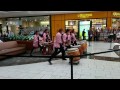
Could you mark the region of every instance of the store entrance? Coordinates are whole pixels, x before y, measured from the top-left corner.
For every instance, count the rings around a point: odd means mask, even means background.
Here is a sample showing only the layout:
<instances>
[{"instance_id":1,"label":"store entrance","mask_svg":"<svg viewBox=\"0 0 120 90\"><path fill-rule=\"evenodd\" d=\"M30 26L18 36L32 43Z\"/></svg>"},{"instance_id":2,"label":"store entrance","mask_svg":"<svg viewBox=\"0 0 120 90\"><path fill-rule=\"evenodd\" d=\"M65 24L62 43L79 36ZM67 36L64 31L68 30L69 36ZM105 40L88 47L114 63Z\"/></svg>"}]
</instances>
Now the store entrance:
<instances>
[{"instance_id":1,"label":"store entrance","mask_svg":"<svg viewBox=\"0 0 120 90\"><path fill-rule=\"evenodd\" d=\"M65 28L68 29L74 29L75 33L76 33L76 37L79 39L83 39L82 34L83 29L85 29L86 34L85 32L86 39L88 39L88 31L90 28L91 26L93 28L93 32L95 30L105 29L107 24L107 19L105 18L101 19L88 19L74 20L66 20L65 23Z\"/></svg>"},{"instance_id":2,"label":"store entrance","mask_svg":"<svg viewBox=\"0 0 120 90\"><path fill-rule=\"evenodd\" d=\"M92 22L89 20L81 21L83 20L79 21L79 38L82 39L83 39L83 34L82 36L83 32L84 29L85 33L84 36L85 34L85 39L88 40L88 31L92 25Z\"/></svg>"}]
</instances>

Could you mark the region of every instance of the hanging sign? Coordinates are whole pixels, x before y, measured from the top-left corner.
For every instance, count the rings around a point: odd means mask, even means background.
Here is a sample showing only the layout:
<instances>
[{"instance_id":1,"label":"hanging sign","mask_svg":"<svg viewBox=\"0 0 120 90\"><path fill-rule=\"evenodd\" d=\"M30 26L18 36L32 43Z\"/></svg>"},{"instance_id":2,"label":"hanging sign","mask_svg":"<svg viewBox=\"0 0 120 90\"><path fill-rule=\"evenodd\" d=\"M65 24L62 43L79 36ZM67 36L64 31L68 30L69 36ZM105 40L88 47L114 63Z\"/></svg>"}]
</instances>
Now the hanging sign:
<instances>
[{"instance_id":1,"label":"hanging sign","mask_svg":"<svg viewBox=\"0 0 120 90\"><path fill-rule=\"evenodd\" d=\"M93 16L93 14L91 13L87 14L79 14L78 17L81 18L88 18Z\"/></svg>"},{"instance_id":2,"label":"hanging sign","mask_svg":"<svg viewBox=\"0 0 120 90\"><path fill-rule=\"evenodd\" d=\"M120 17L120 12L113 12L113 16Z\"/></svg>"}]
</instances>

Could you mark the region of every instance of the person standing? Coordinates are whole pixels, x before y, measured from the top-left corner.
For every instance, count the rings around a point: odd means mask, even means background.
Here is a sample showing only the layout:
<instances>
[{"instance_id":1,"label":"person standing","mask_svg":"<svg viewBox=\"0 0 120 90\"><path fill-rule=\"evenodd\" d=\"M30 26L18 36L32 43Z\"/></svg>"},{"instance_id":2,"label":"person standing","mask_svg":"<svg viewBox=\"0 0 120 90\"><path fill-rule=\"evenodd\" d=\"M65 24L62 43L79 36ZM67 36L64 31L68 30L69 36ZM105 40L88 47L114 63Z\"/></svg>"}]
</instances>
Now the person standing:
<instances>
[{"instance_id":1,"label":"person standing","mask_svg":"<svg viewBox=\"0 0 120 90\"><path fill-rule=\"evenodd\" d=\"M34 37L33 43L33 47L31 51L30 56L32 56L32 54L33 50L40 47L40 51L44 42L42 37L39 36L39 32L37 31L36 30Z\"/></svg>"},{"instance_id":2,"label":"person standing","mask_svg":"<svg viewBox=\"0 0 120 90\"><path fill-rule=\"evenodd\" d=\"M50 43L52 42L49 34L48 29L45 29L43 33L43 39L45 43L46 41L46 43L43 48L43 53L44 55L49 54L51 54L52 48L53 50L53 45Z\"/></svg>"},{"instance_id":3,"label":"person standing","mask_svg":"<svg viewBox=\"0 0 120 90\"><path fill-rule=\"evenodd\" d=\"M20 24L19 31L18 35L19 33L19 35L23 35L24 31L24 29Z\"/></svg>"},{"instance_id":4,"label":"person standing","mask_svg":"<svg viewBox=\"0 0 120 90\"><path fill-rule=\"evenodd\" d=\"M100 38L100 29L98 27L97 32L97 39L99 42Z\"/></svg>"},{"instance_id":5,"label":"person standing","mask_svg":"<svg viewBox=\"0 0 120 90\"><path fill-rule=\"evenodd\" d=\"M116 29L113 29L113 37L114 43L116 41L116 37L117 31Z\"/></svg>"},{"instance_id":6,"label":"person standing","mask_svg":"<svg viewBox=\"0 0 120 90\"><path fill-rule=\"evenodd\" d=\"M44 42L48 42L48 30L46 28L43 33L43 38Z\"/></svg>"},{"instance_id":7,"label":"person standing","mask_svg":"<svg viewBox=\"0 0 120 90\"><path fill-rule=\"evenodd\" d=\"M82 33L83 39L84 41L85 39L85 32L86 34L85 30L85 28Z\"/></svg>"},{"instance_id":8,"label":"person standing","mask_svg":"<svg viewBox=\"0 0 120 90\"><path fill-rule=\"evenodd\" d=\"M2 35L0 32L0 43L3 43L2 38L1 39Z\"/></svg>"},{"instance_id":9,"label":"person standing","mask_svg":"<svg viewBox=\"0 0 120 90\"><path fill-rule=\"evenodd\" d=\"M70 32L71 38L71 44L74 45L72 46L77 45L77 40L75 36L75 32L74 29Z\"/></svg>"},{"instance_id":10,"label":"person standing","mask_svg":"<svg viewBox=\"0 0 120 90\"><path fill-rule=\"evenodd\" d=\"M95 30L94 33L94 41L97 41L97 30Z\"/></svg>"},{"instance_id":11,"label":"person standing","mask_svg":"<svg viewBox=\"0 0 120 90\"><path fill-rule=\"evenodd\" d=\"M88 30L89 41L92 41L93 36L93 32L91 27L89 31Z\"/></svg>"},{"instance_id":12,"label":"person standing","mask_svg":"<svg viewBox=\"0 0 120 90\"><path fill-rule=\"evenodd\" d=\"M58 33L56 35L54 42L54 46L55 50L54 53L53 53L48 61L51 66L53 64L51 62L52 58L53 58L59 54L61 51L62 53L62 59L65 60L66 60L65 57L65 52L64 48L63 44L64 46L63 37L62 32L63 34L63 29L59 29Z\"/></svg>"},{"instance_id":13,"label":"person standing","mask_svg":"<svg viewBox=\"0 0 120 90\"><path fill-rule=\"evenodd\" d=\"M3 41L6 41L6 37L8 37L8 34L5 30L3 33Z\"/></svg>"},{"instance_id":14,"label":"person standing","mask_svg":"<svg viewBox=\"0 0 120 90\"><path fill-rule=\"evenodd\" d=\"M90 41L92 41L93 36L93 32L91 27L90 30L88 31L89 43L89 47L90 45Z\"/></svg>"},{"instance_id":15,"label":"person standing","mask_svg":"<svg viewBox=\"0 0 120 90\"><path fill-rule=\"evenodd\" d=\"M117 31L116 38L117 38L117 42L120 43L120 26Z\"/></svg>"},{"instance_id":16,"label":"person standing","mask_svg":"<svg viewBox=\"0 0 120 90\"><path fill-rule=\"evenodd\" d=\"M71 48L70 44L71 46L71 41L70 30L68 29L67 28L66 33L63 34L63 38L64 48L67 48L65 47L70 48Z\"/></svg>"},{"instance_id":17,"label":"person standing","mask_svg":"<svg viewBox=\"0 0 120 90\"><path fill-rule=\"evenodd\" d=\"M14 34L10 29L8 33L8 38L13 37L14 37Z\"/></svg>"}]
</instances>

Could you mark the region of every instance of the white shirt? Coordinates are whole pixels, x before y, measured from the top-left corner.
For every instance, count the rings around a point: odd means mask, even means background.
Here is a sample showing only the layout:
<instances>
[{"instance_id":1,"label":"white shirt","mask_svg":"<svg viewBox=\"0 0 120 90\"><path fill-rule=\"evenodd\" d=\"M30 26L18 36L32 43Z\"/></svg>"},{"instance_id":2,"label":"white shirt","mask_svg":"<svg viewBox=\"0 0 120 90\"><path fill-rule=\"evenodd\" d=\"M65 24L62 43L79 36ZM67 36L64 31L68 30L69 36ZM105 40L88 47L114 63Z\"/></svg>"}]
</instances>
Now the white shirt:
<instances>
[{"instance_id":1,"label":"white shirt","mask_svg":"<svg viewBox=\"0 0 120 90\"><path fill-rule=\"evenodd\" d=\"M119 38L120 38L120 32L116 34L118 39Z\"/></svg>"},{"instance_id":2,"label":"white shirt","mask_svg":"<svg viewBox=\"0 0 120 90\"><path fill-rule=\"evenodd\" d=\"M4 42L0 40L0 43L2 43Z\"/></svg>"}]
</instances>

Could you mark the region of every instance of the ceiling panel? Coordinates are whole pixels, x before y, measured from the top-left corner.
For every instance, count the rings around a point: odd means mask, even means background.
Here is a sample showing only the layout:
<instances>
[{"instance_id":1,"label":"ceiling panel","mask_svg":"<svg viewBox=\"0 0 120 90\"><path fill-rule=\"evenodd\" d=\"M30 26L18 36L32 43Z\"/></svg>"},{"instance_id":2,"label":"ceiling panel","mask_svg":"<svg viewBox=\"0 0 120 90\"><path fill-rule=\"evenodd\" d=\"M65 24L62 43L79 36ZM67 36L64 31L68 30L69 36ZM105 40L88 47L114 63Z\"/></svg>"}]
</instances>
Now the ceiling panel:
<instances>
[{"instance_id":1,"label":"ceiling panel","mask_svg":"<svg viewBox=\"0 0 120 90\"><path fill-rule=\"evenodd\" d=\"M94 12L92 11L0 11L0 18L5 17L13 17L24 16L28 16L41 15L46 15L59 14L72 13L86 12Z\"/></svg>"}]
</instances>

